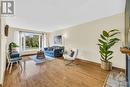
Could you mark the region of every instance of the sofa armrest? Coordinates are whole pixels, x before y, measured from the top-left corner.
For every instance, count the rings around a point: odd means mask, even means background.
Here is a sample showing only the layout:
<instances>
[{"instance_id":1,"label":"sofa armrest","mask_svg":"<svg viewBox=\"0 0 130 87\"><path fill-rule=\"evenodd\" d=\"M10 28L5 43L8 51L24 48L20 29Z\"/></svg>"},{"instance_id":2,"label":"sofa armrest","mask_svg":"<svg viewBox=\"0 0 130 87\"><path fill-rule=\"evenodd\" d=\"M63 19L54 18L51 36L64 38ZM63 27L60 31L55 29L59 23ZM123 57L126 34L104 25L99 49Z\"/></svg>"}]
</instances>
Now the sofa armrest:
<instances>
[{"instance_id":1,"label":"sofa armrest","mask_svg":"<svg viewBox=\"0 0 130 87\"><path fill-rule=\"evenodd\" d=\"M48 48L44 48L45 51L49 49Z\"/></svg>"}]
</instances>

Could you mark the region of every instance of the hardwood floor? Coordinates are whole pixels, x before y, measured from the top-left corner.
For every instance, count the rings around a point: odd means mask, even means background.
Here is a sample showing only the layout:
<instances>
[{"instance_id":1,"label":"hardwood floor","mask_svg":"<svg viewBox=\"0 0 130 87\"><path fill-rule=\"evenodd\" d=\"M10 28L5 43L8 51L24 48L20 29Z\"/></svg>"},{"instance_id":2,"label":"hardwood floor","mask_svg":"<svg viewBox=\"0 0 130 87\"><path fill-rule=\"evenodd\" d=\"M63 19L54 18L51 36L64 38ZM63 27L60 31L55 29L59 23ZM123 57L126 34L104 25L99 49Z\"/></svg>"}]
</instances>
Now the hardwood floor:
<instances>
[{"instance_id":1,"label":"hardwood floor","mask_svg":"<svg viewBox=\"0 0 130 87\"><path fill-rule=\"evenodd\" d=\"M65 61L62 59L58 59L57 57L57 59L45 62L45 63L38 65L36 65L34 61L26 59L24 63L22 64L24 68L24 69L21 74L16 66L13 67L13 70L11 74L7 74L9 73L7 71L5 77L4 87L102 87L104 83L106 77L108 73L108 71L105 71L101 69L99 65L94 63L81 61L80 60L76 60L75 65L69 66L65 66Z\"/></svg>"}]
</instances>

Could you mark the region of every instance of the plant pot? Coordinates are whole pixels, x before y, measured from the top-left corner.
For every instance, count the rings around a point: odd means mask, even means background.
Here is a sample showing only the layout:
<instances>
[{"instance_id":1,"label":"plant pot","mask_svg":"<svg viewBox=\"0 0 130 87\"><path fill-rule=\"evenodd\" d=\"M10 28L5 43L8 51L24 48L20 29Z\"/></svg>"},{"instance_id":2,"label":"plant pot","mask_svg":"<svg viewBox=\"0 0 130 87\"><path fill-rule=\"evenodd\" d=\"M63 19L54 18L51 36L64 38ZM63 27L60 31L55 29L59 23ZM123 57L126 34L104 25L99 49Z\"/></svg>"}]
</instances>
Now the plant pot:
<instances>
[{"instance_id":1,"label":"plant pot","mask_svg":"<svg viewBox=\"0 0 130 87\"><path fill-rule=\"evenodd\" d=\"M101 60L101 68L105 70L112 70L112 63L110 62L106 62Z\"/></svg>"},{"instance_id":2,"label":"plant pot","mask_svg":"<svg viewBox=\"0 0 130 87\"><path fill-rule=\"evenodd\" d=\"M18 51L17 48L12 48L12 52L14 52Z\"/></svg>"}]
</instances>

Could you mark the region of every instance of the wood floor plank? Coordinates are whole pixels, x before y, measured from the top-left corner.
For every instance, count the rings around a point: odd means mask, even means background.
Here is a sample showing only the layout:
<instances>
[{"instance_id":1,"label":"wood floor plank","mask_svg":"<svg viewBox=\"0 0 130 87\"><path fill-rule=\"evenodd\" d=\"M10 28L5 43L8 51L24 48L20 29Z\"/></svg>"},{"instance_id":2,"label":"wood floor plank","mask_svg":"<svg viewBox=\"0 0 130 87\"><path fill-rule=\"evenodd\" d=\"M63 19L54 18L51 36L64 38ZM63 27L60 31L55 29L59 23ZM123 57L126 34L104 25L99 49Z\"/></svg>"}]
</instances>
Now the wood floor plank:
<instances>
[{"instance_id":1,"label":"wood floor plank","mask_svg":"<svg viewBox=\"0 0 130 87\"><path fill-rule=\"evenodd\" d=\"M25 68L23 72L21 73L20 73L18 68L15 66L14 65L13 70L11 74L7 74L9 73L7 71L5 77L4 87L102 87L104 83L106 77L108 73L108 71L105 71L101 69L99 65L89 62L85 62L78 60L76 61L74 65L70 66L65 66L65 61L62 59L58 59L57 57L57 59L50 61L48 61L42 64L38 65L37 66L33 60L26 60L25 63L22 64Z\"/></svg>"}]
</instances>

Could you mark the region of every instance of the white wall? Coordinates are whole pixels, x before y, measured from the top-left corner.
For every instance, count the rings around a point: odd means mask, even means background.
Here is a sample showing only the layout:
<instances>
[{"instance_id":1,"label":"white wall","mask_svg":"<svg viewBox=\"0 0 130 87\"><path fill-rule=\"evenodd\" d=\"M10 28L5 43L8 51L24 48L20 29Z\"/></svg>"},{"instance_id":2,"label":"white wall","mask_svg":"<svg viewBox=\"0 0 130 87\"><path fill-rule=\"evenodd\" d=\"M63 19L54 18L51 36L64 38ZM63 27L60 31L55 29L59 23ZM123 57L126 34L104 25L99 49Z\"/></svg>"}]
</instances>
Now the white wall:
<instances>
[{"instance_id":1,"label":"white wall","mask_svg":"<svg viewBox=\"0 0 130 87\"><path fill-rule=\"evenodd\" d=\"M16 29L11 27L10 26L8 35L7 40L7 46L12 42L14 42L19 46L20 45L19 41L20 43L19 38L19 31ZM18 50L19 52L19 47ZM9 47L7 47L7 48L8 48Z\"/></svg>"},{"instance_id":2,"label":"white wall","mask_svg":"<svg viewBox=\"0 0 130 87\"><path fill-rule=\"evenodd\" d=\"M53 44L53 40L54 36L59 35L64 35L66 36L64 40L63 41L65 45L65 48L69 49L73 48L77 48L79 49L79 53L78 58L91 61L100 63L100 56L98 51L99 51L97 43L98 43L98 39L100 35L103 30L115 29L115 28L120 30L121 34L120 33L119 37L121 40L118 44L117 43L113 49L114 51L114 58L112 59L113 65L114 66L121 68L125 68L125 55L121 54L120 49L121 46L124 41L124 14L122 13L120 14L114 15L112 16L97 20L83 24L82 24L72 27L66 29L53 32L50 35L50 41L51 45L55 45Z\"/></svg>"},{"instance_id":3,"label":"white wall","mask_svg":"<svg viewBox=\"0 0 130 87\"><path fill-rule=\"evenodd\" d=\"M7 37L5 37L4 32L5 22L5 18L1 17L0 21L1 19L0 25L1 23L0 30L0 84L3 84L4 79L4 75L6 67L6 54L7 46L6 41L7 43Z\"/></svg>"},{"instance_id":4,"label":"white wall","mask_svg":"<svg viewBox=\"0 0 130 87\"><path fill-rule=\"evenodd\" d=\"M14 42L18 44L19 44L19 31L15 30L17 29L9 28L9 34L7 38L9 40L6 42L11 43L13 41Z\"/></svg>"}]
</instances>

